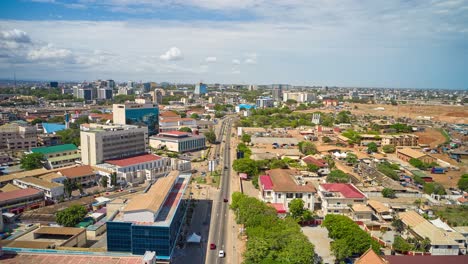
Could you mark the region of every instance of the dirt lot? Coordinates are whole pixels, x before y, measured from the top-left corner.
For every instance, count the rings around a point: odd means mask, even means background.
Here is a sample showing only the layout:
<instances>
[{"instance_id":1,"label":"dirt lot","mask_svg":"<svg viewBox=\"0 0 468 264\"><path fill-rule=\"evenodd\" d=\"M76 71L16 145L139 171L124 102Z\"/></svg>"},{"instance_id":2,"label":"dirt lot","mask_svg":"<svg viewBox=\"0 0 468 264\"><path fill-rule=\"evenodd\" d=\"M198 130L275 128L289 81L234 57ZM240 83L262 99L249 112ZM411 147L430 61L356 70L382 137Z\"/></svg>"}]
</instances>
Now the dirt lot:
<instances>
[{"instance_id":1,"label":"dirt lot","mask_svg":"<svg viewBox=\"0 0 468 264\"><path fill-rule=\"evenodd\" d=\"M419 132L413 133L419 137L419 141L418 139L419 144L429 144L431 148L433 148L445 142L445 138L438 129L428 128L423 132Z\"/></svg>"},{"instance_id":2,"label":"dirt lot","mask_svg":"<svg viewBox=\"0 0 468 264\"><path fill-rule=\"evenodd\" d=\"M441 184L446 188L455 187L457 187L457 183L463 173L463 171L449 171L444 174L433 174L429 172L426 173L431 176L435 182L437 182Z\"/></svg>"}]
</instances>

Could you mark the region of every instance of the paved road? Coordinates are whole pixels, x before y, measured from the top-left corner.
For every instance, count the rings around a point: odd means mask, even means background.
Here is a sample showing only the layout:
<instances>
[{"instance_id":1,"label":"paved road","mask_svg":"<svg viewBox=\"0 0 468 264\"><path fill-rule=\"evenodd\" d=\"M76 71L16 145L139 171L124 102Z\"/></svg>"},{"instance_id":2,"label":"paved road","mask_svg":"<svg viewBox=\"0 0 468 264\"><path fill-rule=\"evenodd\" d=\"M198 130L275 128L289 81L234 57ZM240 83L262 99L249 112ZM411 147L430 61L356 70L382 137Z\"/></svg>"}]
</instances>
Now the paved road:
<instances>
[{"instance_id":1,"label":"paved road","mask_svg":"<svg viewBox=\"0 0 468 264\"><path fill-rule=\"evenodd\" d=\"M226 118L223 122L218 138L221 143L214 151L219 152L222 144L224 145L222 170L221 185L219 193L213 202L213 211L210 231L209 242L216 244L217 248L216 250L207 249L207 254L206 263L210 264L219 263L224 263L225 259L217 257L219 250L225 250L227 248L227 226L229 210L228 203L223 202L224 198L229 198L230 192L230 170L231 166L230 149L230 130L232 123L232 119ZM223 138L227 127L226 140L223 142ZM226 257L228 257L233 252L226 252Z\"/></svg>"}]
</instances>

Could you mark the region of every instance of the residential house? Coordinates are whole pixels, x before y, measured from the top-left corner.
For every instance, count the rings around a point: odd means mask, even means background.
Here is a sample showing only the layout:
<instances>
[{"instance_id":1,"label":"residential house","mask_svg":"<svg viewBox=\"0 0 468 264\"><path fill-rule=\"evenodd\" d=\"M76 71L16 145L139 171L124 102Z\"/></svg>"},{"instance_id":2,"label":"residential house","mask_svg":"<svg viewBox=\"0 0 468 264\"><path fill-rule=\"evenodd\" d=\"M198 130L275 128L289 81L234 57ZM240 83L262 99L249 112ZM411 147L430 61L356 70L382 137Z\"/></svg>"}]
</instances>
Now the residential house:
<instances>
[{"instance_id":1,"label":"residential house","mask_svg":"<svg viewBox=\"0 0 468 264\"><path fill-rule=\"evenodd\" d=\"M396 150L397 157L402 160L406 162L410 162L408 161L412 159L417 159L425 163L430 163L435 162L438 160L436 158L430 155L411 148L402 148Z\"/></svg>"},{"instance_id":2,"label":"residential house","mask_svg":"<svg viewBox=\"0 0 468 264\"><path fill-rule=\"evenodd\" d=\"M373 210L375 215L380 219L382 219L386 221L390 221L394 218L393 217L391 214L391 209L387 206L380 202L379 201L370 199L369 201L368 199L368 206Z\"/></svg>"},{"instance_id":3,"label":"residential house","mask_svg":"<svg viewBox=\"0 0 468 264\"><path fill-rule=\"evenodd\" d=\"M322 202L322 211L324 215L331 213L338 214L350 214L354 204L367 205L367 196L352 184L346 183L327 183L325 184L320 184L318 194Z\"/></svg>"}]
</instances>

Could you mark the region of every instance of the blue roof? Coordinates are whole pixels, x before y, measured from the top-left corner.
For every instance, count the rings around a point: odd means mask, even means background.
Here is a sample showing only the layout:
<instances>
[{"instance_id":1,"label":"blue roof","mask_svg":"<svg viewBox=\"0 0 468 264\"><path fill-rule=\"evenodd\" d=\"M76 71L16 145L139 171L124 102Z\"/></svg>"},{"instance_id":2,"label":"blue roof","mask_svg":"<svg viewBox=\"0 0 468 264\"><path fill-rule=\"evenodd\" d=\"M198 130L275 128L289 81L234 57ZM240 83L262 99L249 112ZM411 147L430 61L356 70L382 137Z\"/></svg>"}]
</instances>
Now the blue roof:
<instances>
[{"instance_id":1,"label":"blue roof","mask_svg":"<svg viewBox=\"0 0 468 264\"><path fill-rule=\"evenodd\" d=\"M45 133L49 134L54 133L58 131L64 130L65 129L65 125L64 124L54 123L42 123L43 128Z\"/></svg>"},{"instance_id":2,"label":"blue roof","mask_svg":"<svg viewBox=\"0 0 468 264\"><path fill-rule=\"evenodd\" d=\"M256 108L256 105L242 104L237 105L239 106L239 109L247 109Z\"/></svg>"}]
</instances>

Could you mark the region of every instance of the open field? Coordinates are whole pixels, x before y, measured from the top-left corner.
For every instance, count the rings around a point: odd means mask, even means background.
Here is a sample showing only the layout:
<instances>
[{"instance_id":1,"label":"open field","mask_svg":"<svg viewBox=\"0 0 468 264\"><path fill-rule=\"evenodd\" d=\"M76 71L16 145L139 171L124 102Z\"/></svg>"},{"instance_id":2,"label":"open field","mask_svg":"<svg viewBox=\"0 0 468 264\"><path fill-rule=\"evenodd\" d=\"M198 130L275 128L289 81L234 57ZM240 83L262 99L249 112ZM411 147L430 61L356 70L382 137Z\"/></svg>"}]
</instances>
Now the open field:
<instances>
[{"instance_id":1,"label":"open field","mask_svg":"<svg viewBox=\"0 0 468 264\"><path fill-rule=\"evenodd\" d=\"M445 143L446 139L439 130L432 128L426 128L426 130L422 132L419 132L413 133L419 137L419 141L418 139L419 144L429 144L431 148L433 148L439 145Z\"/></svg>"}]
</instances>

